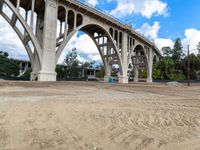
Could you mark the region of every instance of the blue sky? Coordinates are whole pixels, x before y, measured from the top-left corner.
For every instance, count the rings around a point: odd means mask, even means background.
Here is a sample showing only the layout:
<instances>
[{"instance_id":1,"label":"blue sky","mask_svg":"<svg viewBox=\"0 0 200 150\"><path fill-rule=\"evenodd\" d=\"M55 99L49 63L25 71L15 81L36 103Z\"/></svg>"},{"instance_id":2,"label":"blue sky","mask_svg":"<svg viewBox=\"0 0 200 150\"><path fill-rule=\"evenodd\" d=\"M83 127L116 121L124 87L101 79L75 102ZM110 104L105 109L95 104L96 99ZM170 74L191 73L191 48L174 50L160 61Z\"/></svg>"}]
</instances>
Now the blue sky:
<instances>
[{"instance_id":1,"label":"blue sky","mask_svg":"<svg viewBox=\"0 0 200 150\"><path fill-rule=\"evenodd\" d=\"M192 28L194 28L200 30L200 1L198 0L168 0L165 2L167 2L169 9L169 13L170 13L168 17L159 17L157 18L155 17L150 20L150 22L153 20L159 20L161 27L162 27L160 31L159 32L159 36L165 37L169 37L173 39L174 39L179 36L181 37L179 38L184 38L184 35L185 29Z\"/></svg>"},{"instance_id":2,"label":"blue sky","mask_svg":"<svg viewBox=\"0 0 200 150\"><path fill-rule=\"evenodd\" d=\"M161 27L158 33L159 37L175 39L176 37L184 38L184 34L186 29L193 28L200 30L200 0L161 0L159 1L167 4L167 11L168 15L166 16L156 14L154 15L150 18L148 18L139 14L132 13L131 15L121 16L123 17L117 17L121 20L127 23L131 23L134 28L139 28L145 23L149 23L147 24L152 25L155 21L159 22ZM117 7L118 3L114 0L113 1L99 0L95 7L97 7L103 10L110 12ZM134 4L134 0L130 0L127 2L133 2ZM124 1L126 4L126 0ZM87 1L90 2L90 0Z\"/></svg>"},{"instance_id":3,"label":"blue sky","mask_svg":"<svg viewBox=\"0 0 200 150\"><path fill-rule=\"evenodd\" d=\"M160 49L164 46L168 46L172 47L173 43L176 38L181 38L184 50L188 44L191 45L191 49L195 49L197 44L200 40L200 0L84 0L89 3L90 3L94 6L106 11L110 13L121 20L131 25L149 38L153 40Z\"/></svg>"},{"instance_id":4,"label":"blue sky","mask_svg":"<svg viewBox=\"0 0 200 150\"><path fill-rule=\"evenodd\" d=\"M97 7L103 10L126 23L131 24L133 28L137 30L155 42L155 43L160 49L164 46L168 46L172 47L174 41L177 37L181 38L184 50L188 44L191 46L191 49L195 49L198 42L200 42L200 0L79 0L81 1L90 3L93 7ZM8 51L12 57L23 59L28 59L27 54L23 46L18 38L11 28L1 16L0 19L0 49ZM73 48L77 47L78 51L80 60L84 61L93 59L97 61L101 60L100 56L96 47L92 41L87 35L78 33L72 38L66 47L61 57L59 62L62 62L67 52ZM90 46L88 49L88 44Z\"/></svg>"}]
</instances>

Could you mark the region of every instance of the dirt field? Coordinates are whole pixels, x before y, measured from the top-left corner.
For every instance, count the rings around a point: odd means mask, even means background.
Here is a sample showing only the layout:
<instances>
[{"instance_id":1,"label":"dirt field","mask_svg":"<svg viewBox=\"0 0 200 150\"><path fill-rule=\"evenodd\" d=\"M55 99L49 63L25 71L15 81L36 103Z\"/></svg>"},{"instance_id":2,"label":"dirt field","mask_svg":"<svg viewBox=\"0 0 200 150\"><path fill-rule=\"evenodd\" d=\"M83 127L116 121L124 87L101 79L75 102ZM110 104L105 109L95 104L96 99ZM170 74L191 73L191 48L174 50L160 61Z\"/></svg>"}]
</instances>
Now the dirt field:
<instances>
[{"instance_id":1,"label":"dirt field","mask_svg":"<svg viewBox=\"0 0 200 150\"><path fill-rule=\"evenodd\" d=\"M193 85L189 88L184 85L176 85L178 86L159 84L145 84L113 85L98 83L76 82L40 83L26 82L6 82L0 81L0 150L144 150L155 150L159 149L164 150L200 150L200 85Z\"/></svg>"}]
</instances>

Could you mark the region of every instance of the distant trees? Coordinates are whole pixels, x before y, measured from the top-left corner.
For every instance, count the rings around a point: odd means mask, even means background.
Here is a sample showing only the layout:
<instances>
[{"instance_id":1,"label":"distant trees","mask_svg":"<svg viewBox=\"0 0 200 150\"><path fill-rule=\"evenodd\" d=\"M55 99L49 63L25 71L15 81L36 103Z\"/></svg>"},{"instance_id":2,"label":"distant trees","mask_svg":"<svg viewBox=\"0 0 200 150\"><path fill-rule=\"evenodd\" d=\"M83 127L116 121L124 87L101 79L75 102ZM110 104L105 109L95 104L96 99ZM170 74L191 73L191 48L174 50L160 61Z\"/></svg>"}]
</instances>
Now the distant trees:
<instances>
[{"instance_id":1,"label":"distant trees","mask_svg":"<svg viewBox=\"0 0 200 150\"><path fill-rule=\"evenodd\" d=\"M78 77L79 73L79 67L78 69L80 62L78 59L77 49L75 48L73 49L71 50L73 51L68 52L68 53L65 58L64 63L64 65L66 69L66 76L67 78Z\"/></svg>"},{"instance_id":2,"label":"distant trees","mask_svg":"<svg viewBox=\"0 0 200 150\"><path fill-rule=\"evenodd\" d=\"M3 77L17 77L15 76L19 75L19 67L16 63L15 60L11 59L8 58L9 54L7 52L1 51L0 52L0 76Z\"/></svg>"},{"instance_id":3,"label":"distant trees","mask_svg":"<svg viewBox=\"0 0 200 150\"><path fill-rule=\"evenodd\" d=\"M172 51L172 58L175 62L179 62L181 60L182 56L184 56L182 49L183 48L182 45L180 38L176 38L178 39L175 39L175 43L173 48Z\"/></svg>"},{"instance_id":4,"label":"distant trees","mask_svg":"<svg viewBox=\"0 0 200 150\"><path fill-rule=\"evenodd\" d=\"M163 55L160 61L157 65L154 66L153 74L153 78L155 79L168 80L182 80L186 79L188 71L188 56L185 56L182 50L182 44L180 38L177 38L174 43L174 47L173 48L167 47L163 47L162 50ZM190 56L191 64L190 62L191 72L191 77L192 79L196 79L197 78L196 73L199 69L200 71L200 55L196 55L192 54ZM197 49L200 50L200 43L197 45Z\"/></svg>"},{"instance_id":5,"label":"distant trees","mask_svg":"<svg viewBox=\"0 0 200 150\"><path fill-rule=\"evenodd\" d=\"M57 74L57 78L64 79L73 79L80 78L80 76L83 76L83 74L84 73L84 77L85 75L86 77L87 72L84 72L83 71L83 69L89 68L93 68L95 63L95 61L91 61L91 62L88 61L84 62L80 62L78 59L78 55L77 50L78 49L74 48L72 50L68 52L64 60L63 65L57 65L56 70Z\"/></svg>"},{"instance_id":6,"label":"distant trees","mask_svg":"<svg viewBox=\"0 0 200 150\"><path fill-rule=\"evenodd\" d=\"M200 56L200 41L197 46L198 53Z\"/></svg>"},{"instance_id":7,"label":"distant trees","mask_svg":"<svg viewBox=\"0 0 200 150\"><path fill-rule=\"evenodd\" d=\"M163 47L162 50L163 56L166 57L170 57L172 54L172 49L169 47Z\"/></svg>"}]
</instances>

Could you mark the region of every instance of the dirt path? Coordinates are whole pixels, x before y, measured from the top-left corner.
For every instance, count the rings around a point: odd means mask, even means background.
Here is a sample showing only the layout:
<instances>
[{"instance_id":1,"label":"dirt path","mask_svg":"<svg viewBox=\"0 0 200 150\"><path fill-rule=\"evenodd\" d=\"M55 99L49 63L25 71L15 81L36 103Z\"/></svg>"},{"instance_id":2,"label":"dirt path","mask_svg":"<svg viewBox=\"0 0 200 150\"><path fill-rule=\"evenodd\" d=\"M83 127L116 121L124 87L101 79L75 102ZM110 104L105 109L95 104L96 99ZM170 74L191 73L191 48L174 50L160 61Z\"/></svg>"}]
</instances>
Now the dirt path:
<instances>
[{"instance_id":1,"label":"dirt path","mask_svg":"<svg viewBox=\"0 0 200 150\"><path fill-rule=\"evenodd\" d=\"M194 85L189 88L183 85L174 86L158 84L146 85L131 84L127 85L113 85L96 83L78 82L37 83L31 82L0 82L0 150L144 150L154 150L158 149L165 150L200 150L200 85Z\"/></svg>"}]
</instances>

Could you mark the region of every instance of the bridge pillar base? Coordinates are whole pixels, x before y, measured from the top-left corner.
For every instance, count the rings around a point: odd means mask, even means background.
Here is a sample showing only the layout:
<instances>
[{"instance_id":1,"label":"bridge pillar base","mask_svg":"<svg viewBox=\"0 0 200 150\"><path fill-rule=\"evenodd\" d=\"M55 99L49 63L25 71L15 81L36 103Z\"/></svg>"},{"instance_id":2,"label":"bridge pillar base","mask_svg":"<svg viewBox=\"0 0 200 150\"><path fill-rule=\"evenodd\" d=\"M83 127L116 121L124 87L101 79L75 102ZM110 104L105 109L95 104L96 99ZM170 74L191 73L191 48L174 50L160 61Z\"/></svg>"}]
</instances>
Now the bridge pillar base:
<instances>
[{"instance_id":1,"label":"bridge pillar base","mask_svg":"<svg viewBox=\"0 0 200 150\"><path fill-rule=\"evenodd\" d=\"M30 80L33 81L38 81L38 73L32 72L31 71Z\"/></svg>"},{"instance_id":2,"label":"bridge pillar base","mask_svg":"<svg viewBox=\"0 0 200 150\"><path fill-rule=\"evenodd\" d=\"M152 83L153 81L153 79L151 78L147 78L146 82L148 83Z\"/></svg>"},{"instance_id":3,"label":"bridge pillar base","mask_svg":"<svg viewBox=\"0 0 200 150\"><path fill-rule=\"evenodd\" d=\"M57 73L53 72L46 72L40 71L38 74L38 81L56 81L56 79Z\"/></svg>"},{"instance_id":4,"label":"bridge pillar base","mask_svg":"<svg viewBox=\"0 0 200 150\"><path fill-rule=\"evenodd\" d=\"M134 77L134 83L137 83L139 81L138 77Z\"/></svg>"},{"instance_id":5,"label":"bridge pillar base","mask_svg":"<svg viewBox=\"0 0 200 150\"><path fill-rule=\"evenodd\" d=\"M117 82L124 84L128 84L128 76L123 77L125 76L119 76L119 81Z\"/></svg>"},{"instance_id":6,"label":"bridge pillar base","mask_svg":"<svg viewBox=\"0 0 200 150\"><path fill-rule=\"evenodd\" d=\"M104 82L108 83L109 81L110 76L104 76Z\"/></svg>"}]
</instances>

